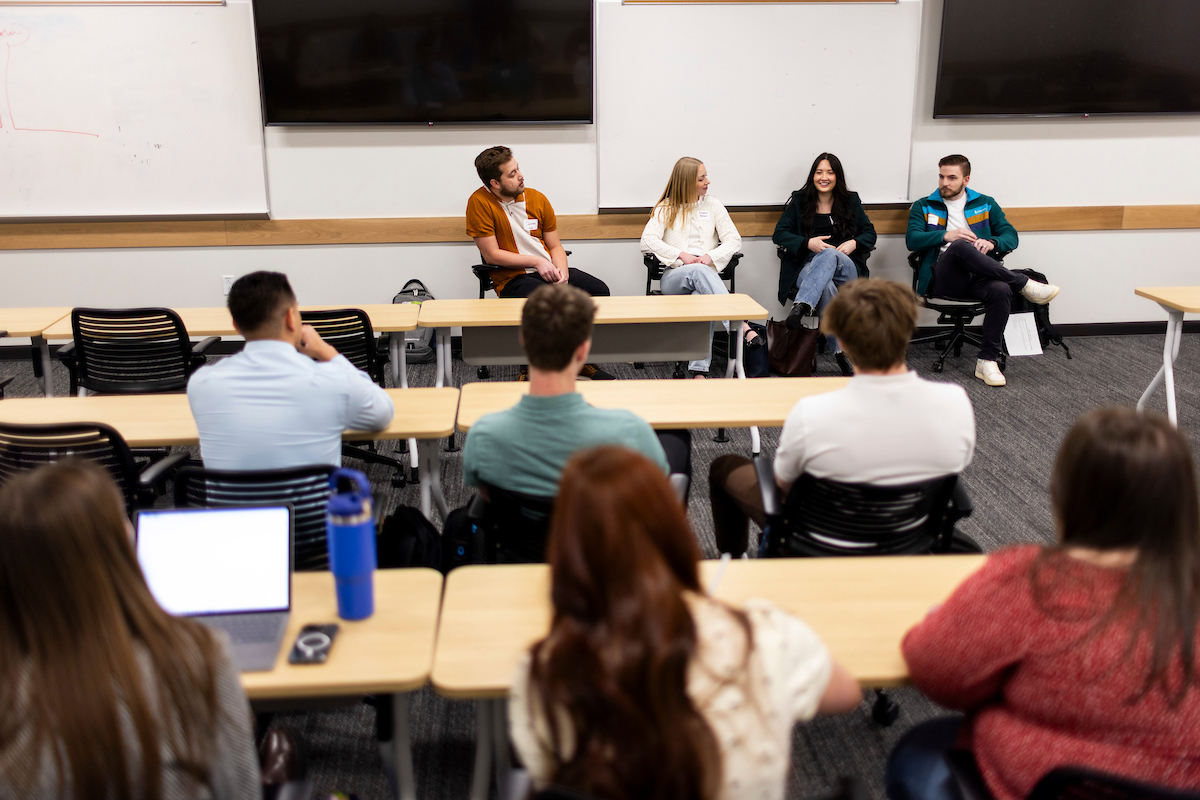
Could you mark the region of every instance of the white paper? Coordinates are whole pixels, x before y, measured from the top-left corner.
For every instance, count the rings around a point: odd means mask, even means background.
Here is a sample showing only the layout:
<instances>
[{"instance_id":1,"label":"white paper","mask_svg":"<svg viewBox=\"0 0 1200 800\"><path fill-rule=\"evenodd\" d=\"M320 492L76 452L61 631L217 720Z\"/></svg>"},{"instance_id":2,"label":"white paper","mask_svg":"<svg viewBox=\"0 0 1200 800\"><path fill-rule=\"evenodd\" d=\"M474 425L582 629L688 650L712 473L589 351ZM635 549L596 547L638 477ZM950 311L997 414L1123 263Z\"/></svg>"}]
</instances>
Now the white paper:
<instances>
[{"instance_id":1,"label":"white paper","mask_svg":"<svg viewBox=\"0 0 1200 800\"><path fill-rule=\"evenodd\" d=\"M1004 332L1004 339L1009 356L1021 356L1042 355L1043 351L1040 343L1033 312L1011 314Z\"/></svg>"}]
</instances>

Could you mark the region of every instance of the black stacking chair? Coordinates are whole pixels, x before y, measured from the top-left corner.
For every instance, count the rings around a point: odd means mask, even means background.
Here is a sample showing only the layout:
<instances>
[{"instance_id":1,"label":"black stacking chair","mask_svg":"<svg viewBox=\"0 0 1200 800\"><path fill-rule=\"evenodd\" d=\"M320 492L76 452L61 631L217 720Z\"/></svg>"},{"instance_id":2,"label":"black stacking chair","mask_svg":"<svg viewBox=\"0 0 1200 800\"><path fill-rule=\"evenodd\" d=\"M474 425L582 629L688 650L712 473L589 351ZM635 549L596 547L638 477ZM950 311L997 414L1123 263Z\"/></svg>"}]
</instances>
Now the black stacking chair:
<instances>
[{"instance_id":1,"label":"black stacking chair","mask_svg":"<svg viewBox=\"0 0 1200 800\"><path fill-rule=\"evenodd\" d=\"M1029 800L1200 800L1200 792L1172 789L1141 782L1082 767L1067 766L1057 768L1042 777L1029 795ZM951 773L962 800L994 800L983 779L974 756L970 751L952 750L947 758Z\"/></svg>"},{"instance_id":2,"label":"black stacking chair","mask_svg":"<svg viewBox=\"0 0 1200 800\"><path fill-rule=\"evenodd\" d=\"M387 361L380 357L369 317L363 310L347 308L335 310L301 311L302 323L311 325L327 343L331 345L357 368L367 373L379 386L384 387ZM404 465L398 460L376 452L374 442L356 443L344 442L342 448L343 456L392 467L394 471L391 480L393 486L399 488L405 486L407 481Z\"/></svg>"},{"instance_id":3,"label":"black stacking chair","mask_svg":"<svg viewBox=\"0 0 1200 800\"><path fill-rule=\"evenodd\" d=\"M484 487L489 499L484 499L482 493L475 496L468 510L468 518L474 527L482 531L484 540L484 555L486 563L545 563L549 522L553 511L554 497L542 497L488 486Z\"/></svg>"},{"instance_id":4,"label":"black stacking chair","mask_svg":"<svg viewBox=\"0 0 1200 800\"><path fill-rule=\"evenodd\" d=\"M132 514L139 506L152 504L160 485L187 456L180 453L158 460L141 470L123 437L114 428L102 423L25 424L0 423L0 484L12 475L71 457L95 462L107 470L117 484L125 499L127 513Z\"/></svg>"},{"instance_id":5,"label":"black stacking chair","mask_svg":"<svg viewBox=\"0 0 1200 800\"><path fill-rule=\"evenodd\" d=\"M484 299L487 291L494 291L494 283L491 276L492 271L499 268L482 261L482 256L480 263L476 265L472 265L471 269L479 281L479 299ZM573 255L571 250L564 250L567 256Z\"/></svg>"},{"instance_id":6,"label":"black stacking chair","mask_svg":"<svg viewBox=\"0 0 1200 800\"><path fill-rule=\"evenodd\" d=\"M930 343L942 351L932 365L933 372L940 373L944 370L944 362L948 353L960 358L963 344L971 344L981 348L982 344L981 336L965 328L986 311L982 301L975 298L955 298L933 295L927 291L925 295L919 295L925 307L939 313L937 324L953 326L928 335L913 337L911 344ZM921 258L921 251L912 251L907 258L913 271L913 290L917 291ZM1005 369L1007 355L1002 341L997 363L1002 373Z\"/></svg>"},{"instance_id":7,"label":"black stacking chair","mask_svg":"<svg viewBox=\"0 0 1200 800\"><path fill-rule=\"evenodd\" d=\"M293 561L296 570L328 570L326 522L326 507L331 491L329 477L334 468L327 465L313 465L288 469L255 471L219 471L190 466L180 469L175 480L175 507L221 507L288 503L292 505L294 530Z\"/></svg>"}]
</instances>

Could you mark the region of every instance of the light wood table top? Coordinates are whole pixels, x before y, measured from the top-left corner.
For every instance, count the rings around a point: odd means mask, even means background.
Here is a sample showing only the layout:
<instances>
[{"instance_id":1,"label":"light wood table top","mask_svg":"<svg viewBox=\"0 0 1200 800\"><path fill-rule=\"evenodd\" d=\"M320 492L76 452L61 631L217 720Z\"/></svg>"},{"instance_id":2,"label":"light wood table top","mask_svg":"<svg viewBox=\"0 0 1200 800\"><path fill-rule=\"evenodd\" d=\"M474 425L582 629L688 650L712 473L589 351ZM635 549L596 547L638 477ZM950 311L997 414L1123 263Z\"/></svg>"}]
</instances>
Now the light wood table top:
<instances>
[{"instance_id":1,"label":"light wood table top","mask_svg":"<svg viewBox=\"0 0 1200 800\"><path fill-rule=\"evenodd\" d=\"M338 618L333 575L328 572L294 573L292 612L274 670L241 674L244 690L251 700L312 697L329 697L370 693L404 692L417 689L427 681L431 668L443 579L438 571L422 568L376 570L374 582L375 612L368 620L348 621ZM291 665L286 661L298 632L305 625L335 623L341 626L327 662L319 665Z\"/></svg>"},{"instance_id":2,"label":"light wood table top","mask_svg":"<svg viewBox=\"0 0 1200 800\"><path fill-rule=\"evenodd\" d=\"M868 687L903 685L907 680L907 669L900 652L901 637L935 605L943 601L960 582L981 566L987 556L957 555L805 559L768 559L730 562L715 596L735 604L751 597L764 597L806 621L861 684ZM431 678L436 691L451 698L501 697L506 694L519 659L532 643L547 635L551 619L548 566L541 564L459 567L448 575ZM706 586L719 566L717 561L704 561L701 566L702 581Z\"/></svg>"},{"instance_id":3,"label":"light wood table top","mask_svg":"<svg viewBox=\"0 0 1200 800\"><path fill-rule=\"evenodd\" d=\"M850 379L840 377L815 378L759 378L743 380L657 380L579 381L575 386L589 403L599 408L622 408L632 411L656 428L719 428L723 427L780 426L800 398L843 388ZM530 390L528 382L471 382L463 386L458 415L458 429L465 432L484 414L510 408Z\"/></svg>"},{"instance_id":4,"label":"light wood table top","mask_svg":"<svg viewBox=\"0 0 1200 800\"><path fill-rule=\"evenodd\" d=\"M721 320L763 319L768 316L767 310L746 294L711 295L693 295L594 297L597 308L596 324L663 322L703 322ZM421 304L419 323L422 327L446 327L519 326L525 298L470 299L431 300Z\"/></svg>"},{"instance_id":5,"label":"light wood table top","mask_svg":"<svg viewBox=\"0 0 1200 800\"><path fill-rule=\"evenodd\" d=\"M331 310L357 308L366 312L376 333L413 330L417 327L419 304L405 303L401 304L344 305L301 305L301 311ZM172 309L179 314L190 336L229 336L238 335L228 309L223 307L206 308L180 308ZM64 312L66 316L47 328L45 334L47 339L70 339L74 336L70 316L72 309L68 307Z\"/></svg>"},{"instance_id":6,"label":"light wood table top","mask_svg":"<svg viewBox=\"0 0 1200 800\"><path fill-rule=\"evenodd\" d=\"M1190 287L1144 287L1135 289L1135 295L1149 299L1171 308L1188 313L1200 313L1200 286L1192 286Z\"/></svg>"},{"instance_id":7,"label":"light wood table top","mask_svg":"<svg viewBox=\"0 0 1200 800\"><path fill-rule=\"evenodd\" d=\"M108 424L117 430L131 447L194 445L198 443L198 432L185 394L160 394L156 395L139 395L9 399L0 404L0 422L30 424L74 422L99 422ZM456 388L387 389L396 409L393 419L385 429L373 432L349 431L344 435L347 440L387 440L413 438L424 439L440 438L453 434L459 392Z\"/></svg>"},{"instance_id":8,"label":"light wood table top","mask_svg":"<svg viewBox=\"0 0 1200 800\"><path fill-rule=\"evenodd\" d=\"M0 331L7 331L8 337L29 337L42 335L44 331L71 313L71 307L44 307L42 308L12 308L0 309ZM69 329L71 323L68 317L67 324Z\"/></svg>"}]
</instances>

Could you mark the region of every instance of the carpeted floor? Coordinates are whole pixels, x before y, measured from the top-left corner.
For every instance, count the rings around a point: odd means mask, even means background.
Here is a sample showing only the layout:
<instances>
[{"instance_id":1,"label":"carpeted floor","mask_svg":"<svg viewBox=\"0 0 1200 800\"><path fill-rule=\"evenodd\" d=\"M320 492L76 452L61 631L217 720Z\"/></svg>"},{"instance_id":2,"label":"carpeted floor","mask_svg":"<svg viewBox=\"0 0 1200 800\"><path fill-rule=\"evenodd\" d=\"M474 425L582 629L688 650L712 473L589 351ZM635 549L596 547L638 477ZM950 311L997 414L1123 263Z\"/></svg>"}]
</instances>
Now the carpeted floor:
<instances>
[{"instance_id":1,"label":"carpeted floor","mask_svg":"<svg viewBox=\"0 0 1200 800\"><path fill-rule=\"evenodd\" d=\"M1133 406L1161 363L1163 335L1068 339L1073 360L1054 347L1043 357L1010 359L1007 388L992 388L973 378L974 357L948 359L945 373L933 376L930 365L936 354L922 346L910 353L909 365L926 377L960 383L967 389L975 408L978 436L974 460L964 477L975 504L975 514L959 526L989 551L1009 544L1052 541L1054 534L1048 508L1048 480L1058 444L1074 420L1087 409L1108 404ZM874 797L882 798L882 772L887 753L900 735L914 724L942 712L914 690L898 690L901 717L890 729L872 724L867 703L854 713L821 719L795 730L789 798L807 798L830 790L840 775L859 775ZM369 706L356 705L336 709L279 714L275 721L299 733L307 746L310 777L321 791L338 790L357 793L360 798L383 798L389 793L374 739L374 711ZM411 718L417 787L420 798L461 798L468 795L473 756L474 704L443 699L427 688L412 695ZM749 436L746 430L730 430L728 443L714 444L711 431L693 431L695 479L688 513L706 557L716 557L706 479L711 459L726 452L749 453ZM1200 336L1184 336L1176 373L1180 425L1196 449L1195 431L1200 418ZM464 504L470 495L461 485L461 451L443 453L443 483L451 508ZM37 396L29 361L0 361L0 376L17 376L6 392L9 397ZM367 471L378 490L387 493L389 507L399 502L418 505L417 488L391 489L387 468L371 466ZM619 363L604 367L623 379L667 379L671 366L649 363L643 371ZM433 365L409 366L411 385L432 385ZM762 429L762 452L773 453L778 439L778 429ZM455 372L458 382L476 380L473 368L456 361ZM516 367L492 368L492 380L515 379ZM832 357L822 356L817 374L838 374ZM56 392L66 393L65 370L55 367ZM1161 389L1150 405L1165 413L1165 400Z\"/></svg>"}]
</instances>

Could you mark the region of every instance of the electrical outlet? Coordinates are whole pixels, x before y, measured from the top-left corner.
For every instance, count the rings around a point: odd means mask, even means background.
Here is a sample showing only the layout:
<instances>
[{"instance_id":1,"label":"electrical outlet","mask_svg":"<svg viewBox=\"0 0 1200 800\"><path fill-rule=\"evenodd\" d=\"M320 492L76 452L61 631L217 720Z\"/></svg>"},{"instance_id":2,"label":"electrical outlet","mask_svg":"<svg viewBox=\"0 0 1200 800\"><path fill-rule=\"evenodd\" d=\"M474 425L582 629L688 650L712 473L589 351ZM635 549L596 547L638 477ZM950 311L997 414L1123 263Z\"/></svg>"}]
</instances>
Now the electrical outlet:
<instances>
[{"instance_id":1,"label":"electrical outlet","mask_svg":"<svg viewBox=\"0 0 1200 800\"><path fill-rule=\"evenodd\" d=\"M223 292L224 296L228 296L235 279L235 276L231 275L223 275L222 278Z\"/></svg>"}]
</instances>

